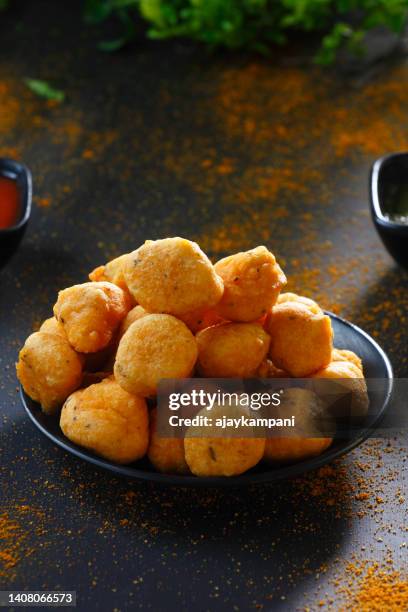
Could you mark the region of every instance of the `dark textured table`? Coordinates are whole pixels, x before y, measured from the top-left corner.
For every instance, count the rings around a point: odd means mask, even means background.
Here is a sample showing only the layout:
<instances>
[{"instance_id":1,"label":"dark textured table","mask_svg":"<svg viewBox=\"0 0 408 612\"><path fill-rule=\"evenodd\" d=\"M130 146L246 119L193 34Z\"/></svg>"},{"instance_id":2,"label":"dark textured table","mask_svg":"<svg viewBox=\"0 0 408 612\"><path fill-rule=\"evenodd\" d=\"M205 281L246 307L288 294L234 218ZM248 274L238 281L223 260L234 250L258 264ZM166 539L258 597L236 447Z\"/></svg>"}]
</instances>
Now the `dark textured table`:
<instances>
[{"instance_id":1,"label":"dark textured table","mask_svg":"<svg viewBox=\"0 0 408 612\"><path fill-rule=\"evenodd\" d=\"M141 38L126 51L112 56L96 51L97 40L111 33L80 24L80 3L21 2L0 19L0 155L23 159L33 171L35 192L34 213L21 249L0 275L0 367L1 433L0 456L0 588L77 590L79 610L142 609L166 610L337 609L366 587L363 573L377 562L395 573L407 565L407 440L371 440L334 465L291 482L233 491L171 489L113 478L54 447L30 423L19 402L14 368L17 352L26 336L50 314L58 289L84 280L88 271L113 256L137 247L145 239L177 234L197 240L212 258L264 242L277 256L290 279L290 288L317 298L324 307L337 311L373 334L390 356L397 377L408 376L408 276L386 255L368 217L367 180L370 162L387 151L408 148L408 67L399 59L351 79L303 66L296 55L266 59L245 56L213 55L184 43L151 43ZM37 98L22 84L25 76L46 79L65 90L66 102L57 105Z\"/></svg>"}]
</instances>

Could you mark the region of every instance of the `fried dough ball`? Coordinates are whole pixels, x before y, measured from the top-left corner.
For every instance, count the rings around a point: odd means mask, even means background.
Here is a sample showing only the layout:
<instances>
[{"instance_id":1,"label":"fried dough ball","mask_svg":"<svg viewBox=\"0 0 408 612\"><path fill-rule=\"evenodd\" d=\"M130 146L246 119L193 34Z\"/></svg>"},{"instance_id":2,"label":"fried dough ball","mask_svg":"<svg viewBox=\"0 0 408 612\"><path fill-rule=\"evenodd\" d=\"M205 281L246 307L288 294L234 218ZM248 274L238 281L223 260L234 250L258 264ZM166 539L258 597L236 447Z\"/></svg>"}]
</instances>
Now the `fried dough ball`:
<instances>
[{"instance_id":1,"label":"fried dough ball","mask_svg":"<svg viewBox=\"0 0 408 612\"><path fill-rule=\"evenodd\" d=\"M153 409L150 414L150 440L148 452L148 458L152 464L159 472L173 474L189 474L189 469L185 460L184 445L184 440L181 438L168 438L160 437L157 433L157 409Z\"/></svg>"},{"instance_id":2,"label":"fried dough ball","mask_svg":"<svg viewBox=\"0 0 408 612\"><path fill-rule=\"evenodd\" d=\"M170 315L162 314L149 314L134 322L125 333L119 344L114 367L115 376L120 385L127 391L144 396L152 396L156 394L159 380L165 378L184 378L190 375L194 367L197 357L197 346L195 338L183 322Z\"/></svg>"},{"instance_id":3,"label":"fried dough ball","mask_svg":"<svg viewBox=\"0 0 408 612\"><path fill-rule=\"evenodd\" d=\"M311 377L314 378L325 378L342 379L340 378L349 379L359 379L364 381L364 379L362 371L356 364L351 361L341 360L343 361L333 361L325 367L314 373Z\"/></svg>"},{"instance_id":4,"label":"fried dough ball","mask_svg":"<svg viewBox=\"0 0 408 612\"><path fill-rule=\"evenodd\" d=\"M257 464L263 457L265 445L265 439L260 437L224 437L220 435L211 437L211 426L209 427L189 427L186 432L184 441L185 459L192 473L198 476L232 476L242 474ZM210 412L213 420L226 414L226 407L217 406ZM234 408L230 413L235 416L244 414L249 415L247 410ZM202 409L198 414L208 416L206 409ZM228 434L228 429L224 433Z\"/></svg>"},{"instance_id":5,"label":"fried dough ball","mask_svg":"<svg viewBox=\"0 0 408 612\"><path fill-rule=\"evenodd\" d=\"M89 280L93 282L102 282L100 281L113 282L108 280L105 275L105 265L100 265L92 270L88 275Z\"/></svg>"},{"instance_id":6,"label":"fried dough ball","mask_svg":"<svg viewBox=\"0 0 408 612\"><path fill-rule=\"evenodd\" d=\"M277 302L279 304L290 302L295 302L303 304L308 307L311 312L318 314L322 312L322 311L318 304L313 300L307 297L303 296L290 292L281 293L278 297Z\"/></svg>"},{"instance_id":7,"label":"fried dough ball","mask_svg":"<svg viewBox=\"0 0 408 612\"><path fill-rule=\"evenodd\" d=\"M216 311L215 309L202 309L200 310L193 311L180 316L179 317L187 326L191 332L195 334L204 329L211 326L219 324L225 322Z\"/></svg>"},{"instance_id":8,"label":"fried dough ball","mask_svg":"<svg viewBox=\"0 0 408 612\"><path fill-rule=\"evenodd\" d=\"M312 375L311 378L321 379L338 380L341 387L344 387L344 391L346 399L346 407L341 402L333 400L333 410L335 415L339 417L346 416L359 417L363 417L367 414L369 403L366 381L364 379L362 370L351 361L332 361L331 363ZM328 388L328 394L336 393L336 388L331 384ZM319 385L319 390L324 391L323 385ZM351 395L351 404L347 399Z\"/></svg>"},{"instance_id":9,"label":"fried dough ball","mask_svg":"<svg viewBox=\"0 0 408 612\"><path fill-rule=\"evenodd\" d=\"M332 352L332 341L333 335L330 318L319 309L316 313L314 304L310 306L299 301L290 301L275 305L268 317L265 327L271 337L269 356L276 366L286 371L293 377L305 377L309 375L330 363Z\"/></svg>"},{"instance_id":10,"label":"fried dough ball","mask_svg":"<svg viewBox=\"0 0 408 612\"><path fill-rule=\"evenodd\" d=\"M217 378L228 378L232 377L247 378L255 375L257 369L267 354L269 346L270 338L261 325L254 323L227 323L207 328L198 333L196 337L198 348L198 371L203 376Z\"/></svg>"},{"instance_id":11,"label":"fried dough ball","mask_svg":"<svg viewBox=\"0 0 408 612\"><path fill-rule=\"evenodd\" d=\"M16 365L17 376L27 394L35 401L40 403L44 412L52 415L63 403L67 397L81 385L83 363L82 359L69 344L65 338L57 334L52 334L41 331L33 333L29 336L19 354L19 359Z\"/></svg>"},{"instance_id":12,"label":"fried dough ball","mask_svg":"<svg viewBox=\"0 0 408 612\"><path fill-rule=\"evenodd\" d=\"M220 316L227 320L247 322L255 321L267 313L275 303L282 288L286 283L286 277L277 263L273 254L264 246L260 246L254 249L245 252L241 252L219 260L214 266L215 270L224 281L224 293L216 309Z\"/></svg>"},{"instance_id":13,"label":"fried dough ball","mask_svg":"<svg viewBox=\"0 0 408 612\"><path fill-rule=\"evenodd\" d=\"M108 281L120 287L128 297L131 306L135 305L135 302L128 288L124 277L123 270L128 254L124 254L110 261L106 264L95 268L89 275L89 279L95 282Z\"/></svg>"},{"instance_id":14,"label":"fried dough ball","mask_svg":"<svg viewBox=\"0 0 408 612\"><path fill-rule=\"evenodd\" d=\"M196 243L177 237L153 241L146 241L143 246L131 253L124 266L125 279L130 291L138 303L151 313L164 313L180 316L198 309L210 308L216 305L221 298L223 291L223 283L220 277L216 274L210 261Z\"/></svg>"},{"instance_id":15,"label":"fried dough ball","mask_svg":"<svg viewBox=\"0 0 408 612\"><path fill-rule=\"evenodd\" d=\"M363 373L363 367L361 358L351 351L344 349L340 349L334 348L332 352L332 361L345 361L349 362L353 364Z\"/></svg>"},{"instance_id":16,"label":"fried dough ball","mask_svg":"<svg viewBox=\"0 0 408 612\"><path fill-rule=\"evenodd\" d=\"M55 317L50 317L43 322L39 329L39 331L61 336L67 340L67 338L64 327Z\"/></svg>"},{"instance_id":17,"label":"fried dough ball","mask_svg":"<svg viewBox=\"0 0 408 612\"><path fill-rule=\"evenodd\" d=\"M111 354L116 349L116 340L114 339L107 347L95 353L78 353L84 357L84 364L83 369L87 372L96 372L102 368L108 360ZM39 330L49 333L58 335L64 338L68 341L63 324L58 321L54 316L44 321Z\"/></svg>"},{"instance_id":18,"label":"fried dough ball","mask_svg":"<svg viewBox=\"0 0 408 612\"><path fill-rule=\"evenodd\" d=\"M233 476L241 474L253 467L261 460L264 452L265 440L261 438L201 438L191 437L184 440L185 455L186 461L192 473L198 476Z\"/></svg>"},{"instance_id":19,"label":"fried dough ball","mask_svg":"<svg viewBox=\"0 0 408 612\"><path fill-rule=\"evenodd\" d=\"M120 288L110 282L90 282L67 288L59 292L58 299L54 307L54 314L58 321L63 324L69 342L75 350L84 353L95 353L107 347L112 340L121 321L127 313L129 308L125 294Z\"/></svg>"},{"instance_id":20,"label":"fried dough ball","mask_svg":"<svg viewBox=\"0 0 408 612\"><path fill-rule=\"evenodd\" d=\"M148 413L145 400L128 393L111 377L73 393L66 401L61 411L60 425L64 435L76 444L88 449L105 458L120 464L130 463L144 456L148 446Z\"/></svg>"},{"instance_id":21,"label":"fried dough ball","mask_svg":"<svg viewBox=\"0 0 408 612\"><path fill-rule=\"evenodd\" d=\"M324 404L315 393L307 389L299 388L289 388L284 391L282 402L277 410L279 418L295 416L295 428L288 437L271 437L266 440L264 455L264 460L271 463L279 462L284 463L301 461L321 454L331 445L333 438L323 434L323 426L321 420L325 412ZM321 434L321 437L311 437L315 432Z\"/></svg>"},{"instance_id":22,"label":"fried dough ball","mask_svg":"<svg viewBox=\"0 0 408 612\"><path fill-rule=\"evenodd\" d=\"M121 323L119 330L119 339L123 336L128 329L132 323L149 314L142 306L138 305L129 311Z\"/></svg>"}]
</instances>

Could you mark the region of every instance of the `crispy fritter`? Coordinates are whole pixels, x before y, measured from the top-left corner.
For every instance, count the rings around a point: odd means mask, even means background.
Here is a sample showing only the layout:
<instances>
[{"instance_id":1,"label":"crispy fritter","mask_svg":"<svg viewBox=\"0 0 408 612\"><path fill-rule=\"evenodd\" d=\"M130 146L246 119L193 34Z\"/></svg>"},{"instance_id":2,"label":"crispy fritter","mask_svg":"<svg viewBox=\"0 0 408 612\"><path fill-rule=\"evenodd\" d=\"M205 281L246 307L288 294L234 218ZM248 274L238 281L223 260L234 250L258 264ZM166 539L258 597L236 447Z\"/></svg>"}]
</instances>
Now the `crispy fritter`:
<instances>
[{"instance_id":1,"label":"crispy fritter","mask_svg":"<svg viewBox=\"0 0 408 612\"><path fill-rule=\"evenodd\" d=\"M164 313L181 316L192 311L205 308L209 309L217 304L221 298L223 291L223 283L221 279L216 273L210 261L196 243L182 238L177 237L153 241L148 241L130 255L125 264L124 271L125 279L130 291L138 303L151 313Z\"/></svg>"},{"instance_id":2,"label":"crispy fritter","mask_svg":"<svg viewBox=\"0 0 408 612\"><path fill-rule=\"evenodd\" d=\"M40 403L44 412L48 414L55 413L69 395L82 384L83 360L74 350L65 338L60 335L40 331L34 333L29 336L19 354L19 359L16 365L18 378L27 394L35 401Z\"/></svg>"},{"instance_id":3,"label":"crispy fritter","mask_svg":"<svg viewBox=\"0 0 408 612\"><path fill-rule=\"evenodd\" d=\"M206 377L221 378L237 377L244 378L254 376L257 369L267 354L269 346L270 338L261 325L254 323L226 323L205 329L198 333L196 337L198 346L198 370L201 375Z\"/></svg>"},{"instance_id":4,"label":"crispy fritter","mask_svg":"<svg viewBox=\"0 0 408 612\"><path fill-rule=\"evenodd\" d=\"M134 322L125 333L119 344L114 367L115 376L120 385L129 392L148 397L156 394L159 380L165 378L184 378L190 375L194 367L197 357L197 346L195 338L183 322L170 315L162 314L150 314Z\"/></svg>"},{"instance_id":5,"label":"crispy fritter","mask_svg":"<svg viewBox=\"0 0 408 612\"><path fill-rule=\"evenodd\" d=\"M71 441L90 450L107 459L120 464L130 463L144 456L148 447L148 413L145 399L130 394L126 391L111 377L73 393L66 401L61 412L60 425L63 432Z\"/></svg>"},{"instance_id":6,"label":"crispy fritter","mask_svg":"<svg viewBox=\"0 0 408 612\"><path fill-rule=\"evenodd\" d=\"M275 303L282 288L286 283L286 278L272 253L264 245L251 250L235 254L220 260L215 265L215 270L224 281L224 294L216 309L220 316L227 320L247 322L255 321L267 313Z\"/></svg>"},{"instance_id":7,"label":"crispy fritter","mask_svg":"<svg viewBox=\"0 0 408 612\"><path fill-rule=\"evenodd\" d=\"M95 353L107 347L113 339L116 331L129 309L128 302L124 293L120 288L110 282L90 282L70 287L59 292L57 301L54 307L54 315L63 326L69 342L75 350L84 353Z\"/></svg>"}]
</instances>

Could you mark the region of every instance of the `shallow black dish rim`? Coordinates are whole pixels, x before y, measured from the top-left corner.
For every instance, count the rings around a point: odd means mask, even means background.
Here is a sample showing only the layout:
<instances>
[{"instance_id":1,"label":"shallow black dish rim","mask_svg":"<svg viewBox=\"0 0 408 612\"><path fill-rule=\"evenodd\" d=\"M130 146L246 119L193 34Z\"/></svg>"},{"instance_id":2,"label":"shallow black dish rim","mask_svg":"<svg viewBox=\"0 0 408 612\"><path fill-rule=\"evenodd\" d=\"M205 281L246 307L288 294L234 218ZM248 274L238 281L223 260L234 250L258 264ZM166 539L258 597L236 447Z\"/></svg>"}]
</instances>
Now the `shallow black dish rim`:
<instances>
[{"instance_id":1,"label":"shallow black dish rim","mask_svg":"<svg viewBox=\"0 0 408 612\"><path fill-rule=\"evenodd\" d=\"M356 438L345 441L341 440L317 457L298 463L271 468L267 466L264 471L247 472L239 476L229 477L202 477L167 474L150 471L127 465L118 465L98 457L72 443L61 434L57 436L38 419L41 414L39 406L28 397L20 385L20 395L25 410L36 427L47 437L64 450L98 467L109 471L117 475L126 477L139 481L147 481L171 486L202 487L241 487L255 484L272 483L292 478L324 466L342 455L346 454L366 440L370 435L373 429L378 426L384 415L391 398L393 389L393 372L391 364L386 354L374 339L360 328L335 314L325 311L331 318L345 325L364 338L375 350L385 367L387 374L388 385L385 399L378 413L367 428L360 431Z\"/></svg>"}]
</instances>

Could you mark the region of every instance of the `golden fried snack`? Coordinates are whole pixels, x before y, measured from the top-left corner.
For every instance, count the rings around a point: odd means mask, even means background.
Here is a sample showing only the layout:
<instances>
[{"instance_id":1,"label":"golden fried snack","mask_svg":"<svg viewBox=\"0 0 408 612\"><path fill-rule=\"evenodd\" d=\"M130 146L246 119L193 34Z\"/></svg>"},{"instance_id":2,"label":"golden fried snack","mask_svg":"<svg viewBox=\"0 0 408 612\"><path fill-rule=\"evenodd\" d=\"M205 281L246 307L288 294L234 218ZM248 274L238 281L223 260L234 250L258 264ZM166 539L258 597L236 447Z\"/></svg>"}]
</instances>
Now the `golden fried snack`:
<instances>
[{"instance_id":1,"label":"golden fried snack","mask_svg":"<svg viewBox=\"0 0 408 612\"><path fill-rule=\"evenodd\" d=\"M267 313L275 303L282 288L286 283L286 277L277 263L273 254L263 245L251 250L235 254L220 260L214 266L216 272L224 280L224 293L216 309L220 316L227 320L247 322L255 321Z\"/></svg>"},{"instance_id":2,"label":"golden fried snack","mask_svg":"<svg viewBox=\"0 0 408 612\"><path fill-rule=\"evenodd\" d=\"M159 380L165 378L184 378L190 375L194 367L197 357L197 346L195 338L183 322L170 315L162 314L149 314L134 322L125 333L119 344L114 367L115 377L120 385L127 391L144 396L152 396L156 394Z\"/></svg>"},{"instance_id":3,"label":"golden fried snack","mask_svg":"<svg viewBox=\"0 0 408 612\"><path fill-rule=\"evenodd\" d=\"M52 334L41 331L29 335L19 354L19 359L16 365L17 376L27 394L35 401L40 403L44 412L48 414L54 414L58 407L62 405L68 395L77 389L81 384L83 363L82 359L73 349L65 338L57 334Z\"/></svg>"},{"instance_id":4,"label":"golden fried snack","mask_svg":"<svg viewBox=\"0 0 408 612\"><path fill-rule=\"evenodd\" d=\"M128 312L126 316L121 323L119 330L119 338L121 338L128 329L132 323L149 314L141 305L137 305Z\"/></svg>"},{"instance_id":5,"label":"golden fried snack","mask_svg":"<svg viewBox=\"0 0 408 612\"><path fill-rule=\"evenodd\" d=\"M290 302L295 302L303 304L308 307L311 312L318 314L322 312L322 311L318 304L313 300L307 297L303 296L290 292L281 293L278 297L277 302L279 304Z\"/></svg>"},{"instance_id":6,"label":"golden fried snack","mask_svg":"<svg viewBox=\"0 0 408 612\"><path fill-rule=\"evenodd\" d=\"M321 399L311 390L300 388L289 388L284 391L280 407L275 409L277 418L295 417L295 426L288 437L268 437L265 445L264 460L270 463L284 463L301 461L319 455L331 445L333 438L324 433L325 424L323 420L325 413L325 406ZM320 435L314 438L315 433Z\"/></svg>"},{"instance_id":7,"label":"golden fried snack","mask_svg":"<svg viewBox=\"0 0 408 612\"><path fill-rule=\"evenodd\" d=\"M333 335L330 318L320 310L316 312L315 307L296 301L287 301L275 305L268 317L265 327L271 337L269 356L276 367L286 370L292 377L305 377L325 366L331 361Z\"/></svg>"},{"instance_id":8,"label":"golden fried snack","mask_svg":"<svg viewBox=\"0 0 408 612\"><path fill-rule=\"evenodd\" d=\"M123 272L124 265L129 254L124 254L110 261L106 264L95 268L89 275L89 280L96 282L106 281L114 284L121 288L128 297L131 306L135 305L135 301L130 293L125 280Z\"/></svg>"},{"instance_id":9,"label":"golden fried snack","mask_svg":"<svg viewBox=\"0 0 408 612\"><path fill-rule=\"evenodd\" d=\"M99 282L103 281L108 282L112 282L107 279L105 275L105 265L100 265L92 270L88 275L89 280L93 282Z\"/></svg>"},{"instance_id":10,"label":"golden fried snack","mask_svg":"<svg viewBox=\"0 0 408 612\"><path fill-rule=\"evenodd\" d=\"M187 313L178 317L185 323L192 333L196 334L197 333L205 328L225 322L216 311L215 309L202 309Z\"/></svg>"},{"instance_id":11,"label":"golden fried snack","mask_svg":"<svg viewBox=\"0 0 408 612\"><path fill-rule=\"evenodd\" d=\"M198 476L232 476L241 474L253 467L262 459L265 446L265 438L211 436L211 428L190 427L186 432L184 441L185 459L192 473ZM226 414L223 407L215 407L210 414L213 419ZM205 408L197 414L209 415ZM239 410L233 415L244 414L246 410Z\"/></svg>"},{"instance_id":12,"label":"golden fried snack","mask_svg":"<svg viewBox=\"0 0 408 612\"><path fill-rule=\"evenodd\" d=\"M124 276L129 289L136 300L140 304L148 311L154 313L164 313L180 316L198 309L210 308L216 305L221 298L223 291L223 283L220 277L216 274L210 261L196 243L177 237L153 241L146 241L143 246L131 253L124 266Z\"/></svg>"},{"instance_id":13,"label":"golden fried snack","mask_svg":"<svg viewBox=\"0 0 408 612\"><path fill-rule=\"evenodd\" d=\"M72 442L90 450L103 457L116 463L123 464L131 463L144 456L148 447L148 413L146 404L144 399L132 395L127 392L111 377L73 393L66 401L61 412L60 425L63 432Z\"/></svg>"},{"instance_id":14,"label":"golden fried snack","mask_svg":"<svg viewBox=\"0 0 408 612\"><path fill-rule=\"evenodd\" d=\"M61 336L67 340L67 338L64 327L55 317L50 317L43 322L39 329L39 331Z\"/></svg>"},{"instance_id":15,"label":"golden fried snack","mask_svg":"<svg viewBox=\"0 0 408 612\"><path fill-rule=\"evenodd\" d=\"M316 378L351 379L355 379L364 380L363 374L361 369L357 365L351 361L345 360L340 361L333 361L325 367L314 373L311 377Z\"/></svg>"},{"instance_id":16,"label":"golden fried snack","mask_svg":"<svg viewBox=\"0 0 408 612\"><path fill-rule=\"evenodd\" d=\"M207 328L199 332L196 337L198 348L198 371L203 376L217 378L228 378L232 377L247 378L255 375L257 369L267 354L269 346L270 338L261 325L254 323L227 323Z\"/></svg>"},{"instance_id":17,"label":"golden fried snack","mask_svg":"<svg viewBox=\"0 0 408 612\"><path fill-rule=\"evenodd\" d=\"M157 409L153 409L150 414L150 439L148 453L148 457L155 469L162 473L177 474L189 474L189 469L185 460L184 445L184 440L181 438L166 438L160 437L157 433Z\"/></svg>"},{"instance_id":18,"label":"golden fried snack","mask_svg":"<svg viewBox=\"0 0 408 612\"><path fill-rule=\"evenodd\" d=\"M184 440L185 455L186 461L192 473L198 476L233 476L241 474L253 467L261 460L264 452L265 440L261 438L224 438L220 437L212 438L201 438L191 437Z\"/></svg>"},{"instance_id":19,"label":"golden fried snack","mask_svg":"<svg viewBox=\"0 0 408 612\"><path fill-rule=\"evenodd\" d=\"M96 372L102 368L116 348L116 339L114 339L107 347L95 353L78 353L84 357L83 368L85 372ZM58 321L54 316L44 321L39 330L49 333L61 336L68 341L66 333L63 324Z\"/></svg>"},{"instance_id":20,"label":"golden fried snack","mask_svg":"<svg viewBox=\"0 0 408 612\"><path fill-rule=\"evenodd\" d=\"M95 353L105 348L110 344L121 321L129 310L127 299L123 291L114 284L107 282L90 282L67 288L59 292L58 299L54 307L54 314L58 321L63 324L68 340L75 350L84 353Z\"/></svg>"},{"instance_id":21,"label":"golden fried snack","mask_svg":"<svg viewBox=\"0 0 408 612\"><path fill-rule=\"evenodd\" d=\"M367 413L369 404L369 400L366 382L363 376L362 370L351 361L332 361L332 362L312 375L311 378L322 379L328 379L332 381L339 381L340 387L344 388L345 398L351 397L351 404L347 402L345 407L339 402L334 405L335 413L339 417L344 416L344 411L351 416L358 417L364 417ZM331 393L336 390L332 383L328 391Z\"/></svg>"},{"instance_id":22,"label":"golden fried snack","mask_svg":"<svg viewBox=\"0 0 408 612\"><path fill-rule=\"evenodd\" d=\"M361 358L351 351L345 349L341 349L333 348L332 355L332 361L345 361L349 362L353 364L363 373L363 367Z\"/></svg>"}]
</instances>

